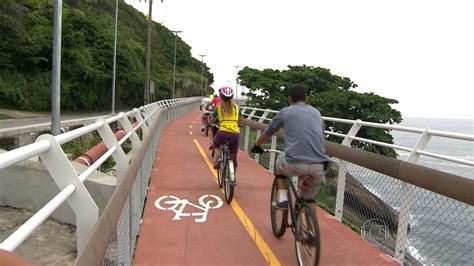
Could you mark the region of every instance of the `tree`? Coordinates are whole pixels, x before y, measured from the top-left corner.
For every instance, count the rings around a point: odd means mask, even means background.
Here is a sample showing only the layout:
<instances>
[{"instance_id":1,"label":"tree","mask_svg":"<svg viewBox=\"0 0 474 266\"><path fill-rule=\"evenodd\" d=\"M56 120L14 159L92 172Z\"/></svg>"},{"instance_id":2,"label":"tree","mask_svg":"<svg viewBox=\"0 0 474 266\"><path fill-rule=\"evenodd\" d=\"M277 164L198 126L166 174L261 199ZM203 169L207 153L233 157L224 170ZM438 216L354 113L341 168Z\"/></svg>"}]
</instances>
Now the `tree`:
<instances>
[{"instance_id":1,"label":"tree","mask_svg":"<svg viewBox=\"0 0 474 266\"><path fill-rule=\"evenodd\" d=\"M51 80L54 1L36 0L1 0L0 8L0 107L4 107L35 111L46 111L50 109L50 97ZM113 41L115 12L115 0L65 0L63 4L61 79L61 110L109 110L111 98ZM116 104L119 109L140 106L143 102L143 86L145 69L146 17L122 0L119 3L119 14L117 56ZM165 27L153 21L152 36L151 78L155 83L155 100L171 98L174 46L174 35ZM179 82L182 86L177 89L183 97L199 93L201 89L191 85L200 80L201 74L201 62L191 56L191 47L178 37L177 44L177 55L176 74L184 82ZM213 82L213 76L206 65L204 75L209 80L209 84Z\"/></svg>"},{"instance_id":2,"label":"tree","mask_svg":"<svg viewBox=\"0 0 474 266\"><path fill-rule=\"evenodd\" d=\"M288 66L288 70L277 70L269 69L259 70L246 67L239 71L239 77L241 85L246 87L250 90L246 95L251 98L249 106L279 110L287 105L287 92L293 84L303 84L307 87L309 96L308 103L320 110L323 116L342 118L354 120L359 119L370 122L381 123L400 123L402 119L400 112L394 109L389 105L398 103L397 100L382 97L373 93L360 93L350 90L358 86L347 77L342 77L332 74L329 69L304 65L302 66ZM393 138L388 130L369 128L362 127L356 136L393 144ZM393 149L380 147L375 145L353 141L352 146L385 155L395 157L396 153ZM351 125L339 123L325 122L326 130L341 133L347 133ZM340 142L340 138L332 136L328 139Z\"/></svg>"}]
</instances>

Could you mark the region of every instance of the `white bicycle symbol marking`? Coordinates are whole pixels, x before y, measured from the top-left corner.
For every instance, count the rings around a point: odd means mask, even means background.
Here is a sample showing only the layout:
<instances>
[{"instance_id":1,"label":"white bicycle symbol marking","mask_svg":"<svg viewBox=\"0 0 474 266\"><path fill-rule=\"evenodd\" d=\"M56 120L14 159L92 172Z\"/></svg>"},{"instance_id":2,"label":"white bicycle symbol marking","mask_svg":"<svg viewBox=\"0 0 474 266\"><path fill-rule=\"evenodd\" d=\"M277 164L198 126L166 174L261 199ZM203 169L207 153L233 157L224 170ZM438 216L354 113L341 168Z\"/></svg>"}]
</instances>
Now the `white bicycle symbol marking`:
<instances>
[{"instance_id":1,"label":"white bicycle symbol marking","mask_svg":"<svg viewBox=\"0 0 474 266\"><path fill-rule=\"evenodd\" d=\"M196 216L200 218L195 218L195 222L205 222L207 218L208 211L211 209L217 209L223 205L222 199L215 195L206 194L200 197L198 201L200 205L194 204L185 199L181 199L175 196L169 195L163 196L159 198L155 201L155 207L161 210L169 210L173 211L176 215L171 220L180 220L184 217L189 216ZM202 212L185 213L184 210L187 205L189 205L198 209L202 210Z\"/></svg>"}]
</instances>

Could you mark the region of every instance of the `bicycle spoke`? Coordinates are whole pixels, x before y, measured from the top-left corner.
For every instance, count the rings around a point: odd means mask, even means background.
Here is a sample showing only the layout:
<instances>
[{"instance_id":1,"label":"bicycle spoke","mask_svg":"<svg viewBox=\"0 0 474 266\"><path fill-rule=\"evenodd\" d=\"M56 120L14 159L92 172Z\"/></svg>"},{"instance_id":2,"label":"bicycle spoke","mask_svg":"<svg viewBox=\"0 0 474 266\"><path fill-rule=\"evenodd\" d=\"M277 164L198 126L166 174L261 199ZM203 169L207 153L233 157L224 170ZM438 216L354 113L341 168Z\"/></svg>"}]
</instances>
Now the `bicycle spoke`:
<instances>
[{"instance_id":1,"label":"bicycle spoke","mask_svg":"<svg viewBox=\"0 0 474 266\"><path fill-rule=\"evenodd\" d=\"M316 217L314 212L311 208L307 203L302 203L301 207L298 211L297 216L297 222L295 232L295 245L296 253L299 265L317 265L319 261L320 253L320 243L319 228Z\"/></svg>"},{"instance_id":2,"label":"bicycle spoke","mask_svg":"<svg viewBox=\"0 0 474 266\"><path fill-rule=\"evenodd\" d=\"M285 232L287 224L285 223L287 222L288 210L279 209L274 206L276 202L277 198L277 194L278 188L276 178L273 183L272 188L270 202L271 221L273 234L278 238L282 236Z\"/></svg>"}]
</instances>

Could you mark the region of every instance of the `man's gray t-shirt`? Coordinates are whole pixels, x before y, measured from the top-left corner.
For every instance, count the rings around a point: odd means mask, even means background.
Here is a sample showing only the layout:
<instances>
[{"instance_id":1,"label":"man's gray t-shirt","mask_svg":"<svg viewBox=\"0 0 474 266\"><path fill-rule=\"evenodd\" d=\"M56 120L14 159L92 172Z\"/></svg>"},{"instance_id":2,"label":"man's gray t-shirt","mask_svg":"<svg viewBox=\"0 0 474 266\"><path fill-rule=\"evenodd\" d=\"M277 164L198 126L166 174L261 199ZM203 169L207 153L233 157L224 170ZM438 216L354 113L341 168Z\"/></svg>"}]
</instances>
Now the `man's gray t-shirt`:
<instances>
[{"instance_id":1,"label":"man's gray t-shirt","mask_svg":"<svg viewBox=\"0 0 474 266\"><path fill-rule=\"evenodd\" d=\"M321 163L329 160L325 152L324 142L323 121L319 111L313 107L305 103L299 102L282 109L272 120L264 132L268 135L273 135L279 128L284 128L285 132L285 149L286 159L288 162L299 163Z\"/></svg>"}]
</instances>

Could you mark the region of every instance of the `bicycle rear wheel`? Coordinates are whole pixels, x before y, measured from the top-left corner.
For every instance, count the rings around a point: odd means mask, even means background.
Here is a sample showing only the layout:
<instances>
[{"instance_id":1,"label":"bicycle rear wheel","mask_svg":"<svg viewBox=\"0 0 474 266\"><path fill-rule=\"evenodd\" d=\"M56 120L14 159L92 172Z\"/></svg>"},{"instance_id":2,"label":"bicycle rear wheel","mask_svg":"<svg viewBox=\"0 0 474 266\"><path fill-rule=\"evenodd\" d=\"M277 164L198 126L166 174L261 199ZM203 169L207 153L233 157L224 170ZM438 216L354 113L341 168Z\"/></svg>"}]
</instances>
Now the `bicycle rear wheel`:
<instances>
[{"instance_id":1,"label":"bicycle rear wheel","mask_svg":"<svg viewBox=\"0 0 474 266\"><path fill-rule=\"evenodd\" d=\"M227 173L225 168L226 166L225 159L222 153L221 154L221 162L219 168L217 172L218 172L218 184L220 188L222 188L224 184L224 180L226 179L226 173Z\"/></svg>"},{"instance_id":2,"label":"bicycle rear wheel","mask_svg":"<svg viewBox=\"0 0 474 266\"><path fill-rule=\"evenodd\" d=\"M318 265L320 257L320 235L318 222L315 213L312 206L305 202L301 202L301 207L297 211L297 221L295 225L295 248L298 264L299 265Z\"/></svg>"},{"instance_id":3,"label":"bicycle rear wheel","mask_svg":"<svg viewBox=\"0 0 474 266\"><path fill-rule=\"evenodd\" d=\"M225 166L225 169L226 175L224 179L224 193L226 202L229 203L232 201L234 193L234 188L235 182L234 184L235 179L234 174L234 165L232 160L228 160Z\"/></svg>"},{"instance_id":4,"label":"bicycle rear wheel","mask_svg":"<svg viewBox=\"0 0 474 266\"><path fill-rule=\"evenodd\" d=\"M276 208L277 196L278 188L277 179L275 178L272 185L271 194L270 204L271 216L271 221L273 234L278 238L282 236L285 233L287 225L288 210L285 210Z\"/></svg>"}]
</instances>

